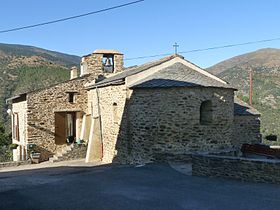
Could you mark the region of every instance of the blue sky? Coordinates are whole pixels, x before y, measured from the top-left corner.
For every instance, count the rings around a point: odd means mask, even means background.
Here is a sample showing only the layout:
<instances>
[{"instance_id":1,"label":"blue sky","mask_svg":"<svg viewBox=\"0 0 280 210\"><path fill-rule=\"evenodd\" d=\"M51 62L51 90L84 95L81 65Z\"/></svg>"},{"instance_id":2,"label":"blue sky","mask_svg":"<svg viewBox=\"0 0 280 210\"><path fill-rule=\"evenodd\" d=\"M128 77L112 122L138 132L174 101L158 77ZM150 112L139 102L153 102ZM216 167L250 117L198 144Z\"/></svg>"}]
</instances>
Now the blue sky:
<instances>
[{"instance_id":1,"label":"blue sky","mask_svg":"<svg viewBox=\"0 0 280 210\"><path fill-rule=\"evenodd\" d=\"M279 25L280 15L280 0L237 0L233 1L213 0L209 1L203 0L146 0L141 3L95 15L60 23L26 30L0 34L0 43L12 43L36 46L69 54L82 55L88 54L98 48L111 49L116 49L124 53L127 58L173 52L174 41L180 44L179 51L185 51L202 48L280 37L280 29ZM0 30L33 24L89 12L129 2L134 0L105 0L101 1L85 0L30 0L26 1L18 0L1 1L0 14ZM280 41L275 41L270 43L266 43L186 54L182 56L202 67L207 67L228 58L244 53L267 47L280 48ZM156 58L126 61L126 66L142 63Z\"/></svg>"}]
</instances>

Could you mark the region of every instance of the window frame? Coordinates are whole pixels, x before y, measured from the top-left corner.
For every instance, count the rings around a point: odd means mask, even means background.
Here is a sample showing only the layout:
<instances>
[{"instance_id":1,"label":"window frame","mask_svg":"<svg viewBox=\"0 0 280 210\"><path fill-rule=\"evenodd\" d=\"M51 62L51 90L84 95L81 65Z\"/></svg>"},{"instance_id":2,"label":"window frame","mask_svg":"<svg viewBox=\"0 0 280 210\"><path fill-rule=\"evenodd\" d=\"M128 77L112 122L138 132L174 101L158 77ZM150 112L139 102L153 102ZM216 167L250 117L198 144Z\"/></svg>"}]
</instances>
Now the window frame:
<instances>
[{"instance_id":1,"label":"window frame","mask_svg":"<svg viewBox=\"0 0 280 210\"><path fill-rule=\"evenodd\" d=\"M202 101L200 106L199 113L199 121L200 125L211 125L213 122L213 104L211 100L204 100L206 101Z\"/></svg>"},{"instance_id":2,"label":"window frame","mask_svg":"<svg viewBox=\"0 0 280 210\"><path fill-rule=\"evenodd\" d=\"M72 104L76 103L77 97L76 99L77 95L77 92L75 91L69 91L65 93L69 94L68 95L68 102Z\"/></svg>"}]
</instances>

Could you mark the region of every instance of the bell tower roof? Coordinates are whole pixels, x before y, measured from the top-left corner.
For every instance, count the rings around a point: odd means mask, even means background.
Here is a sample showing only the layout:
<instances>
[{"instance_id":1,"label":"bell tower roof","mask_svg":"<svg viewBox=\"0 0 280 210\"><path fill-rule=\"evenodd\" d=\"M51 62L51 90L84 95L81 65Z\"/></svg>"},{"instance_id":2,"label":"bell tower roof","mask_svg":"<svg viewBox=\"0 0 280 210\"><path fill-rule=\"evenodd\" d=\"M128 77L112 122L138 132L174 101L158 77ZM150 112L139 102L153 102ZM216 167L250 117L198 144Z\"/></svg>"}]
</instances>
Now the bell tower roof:
<instances>
[{"instance_id":1,"label":"bell tower roof","mask_svg":"<svg viewBox=\"0 0 280 210\"><path fill-rule=\"evenodd\" d=\"M97 54L118 54L122 55L123 54L116 50L101 49L98 49L96 50L92 53Z\"/></svg>"}]
</instances>

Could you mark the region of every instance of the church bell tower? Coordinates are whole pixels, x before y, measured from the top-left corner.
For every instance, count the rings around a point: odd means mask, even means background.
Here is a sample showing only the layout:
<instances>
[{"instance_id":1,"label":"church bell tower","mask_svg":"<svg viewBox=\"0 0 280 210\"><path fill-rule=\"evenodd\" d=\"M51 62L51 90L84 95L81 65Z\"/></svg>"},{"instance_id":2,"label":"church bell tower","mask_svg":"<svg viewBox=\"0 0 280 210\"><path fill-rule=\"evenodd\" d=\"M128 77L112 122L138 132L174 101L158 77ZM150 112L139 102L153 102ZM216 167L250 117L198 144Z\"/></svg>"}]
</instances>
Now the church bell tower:
<instances>
[{"instance_id":1,"label":"church bell tower","mask_svg":"<svg viewBox=\"0 0 280 210\"><path fill-rule=\"evenodd\" d=\"M93 74L97 76L105 76L123 71L123 54L115 50L95 50L92 54L84 56L83 57L81 63L81 76L85 75L86 74Z\"/></svg>"}]
</instances>

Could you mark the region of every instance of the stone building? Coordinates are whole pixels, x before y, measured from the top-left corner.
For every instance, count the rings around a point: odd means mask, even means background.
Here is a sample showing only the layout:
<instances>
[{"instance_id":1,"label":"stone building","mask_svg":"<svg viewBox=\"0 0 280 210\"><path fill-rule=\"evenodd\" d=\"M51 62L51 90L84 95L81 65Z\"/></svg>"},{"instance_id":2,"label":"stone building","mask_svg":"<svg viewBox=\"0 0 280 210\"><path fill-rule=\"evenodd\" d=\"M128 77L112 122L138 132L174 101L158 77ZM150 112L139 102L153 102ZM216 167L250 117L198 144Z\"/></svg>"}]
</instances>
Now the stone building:
<instances>
[{"instance_id":1,"label":"stone building","mask_svg":"<svg viewBox=\"0 0 280 210\"><path fill-rule=\"evenodd\" d=\"M27 144L34 143L41 149L42 159L47 159L60 151L66 144L66 140L83 139L87 145L86 161L102 160L109 163L113 161L126 162L148 161L184 157L196 152L211 152L238 149L243 143L260 142L260 134L259 113L247 105L235 100L234 95L235 88L224 81L189 62L179 55L172 55L159 60L142 65L123 69L123 55L116 51L98 50L93 53L82 58L81 67L81 76L77 77L76 69L72 69L71 80L44 89L22 94L12 98L13 126L13 141L21 145L15 152L15 160L23 159Z\"/></svg>"},{"instance_id":2,"label":"stone building","mask_svg":"<svg viewBox=\"0 0 280 210\"><path fill-rule=\"evenodd\" d=\"M191 153L202 152L217 152L223 150L232 150L237 149L244 143L257 143L261 141L260 132L259 113L247 105L238 101L234 102L234 88L226 82L189 62L179 55L173 55L153 62L127 69L117 75L113 75L98 82L93 82L86 85L88 92L88 107L93 107L91 112L92 118L91 133L96 134L91 136L88 148L87 160L101 159L106 162L118 161L123 162L137 162L189 157Z\"/></svg>"},{"instance_id":3,"label":"stone building","mask_svg":"<svg viewBox=\"0 0 280 210\"><path fill-rule=\"evenodd\" d=\"M75 139L82 139L87 140L89 135L90 116L86 113L87 107L87 91L84 87L85 84L98 78L119 72L123 69L123 55L117 51L98 50L82 58L80 76L78 76L78 68L71 68L71 75L70 80L42 89L18 95L6 100L12 103L12 124L13 142L19 145L17 149L13 151L13 159L17 161L27 159L27 144L35 144L37 149L41 154L41 160L47 160L66 146L67 137L69 142Z\"/></svg>"}]
</instances>

